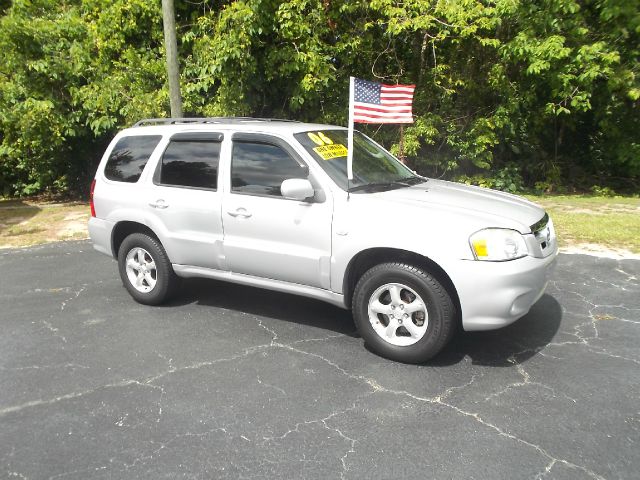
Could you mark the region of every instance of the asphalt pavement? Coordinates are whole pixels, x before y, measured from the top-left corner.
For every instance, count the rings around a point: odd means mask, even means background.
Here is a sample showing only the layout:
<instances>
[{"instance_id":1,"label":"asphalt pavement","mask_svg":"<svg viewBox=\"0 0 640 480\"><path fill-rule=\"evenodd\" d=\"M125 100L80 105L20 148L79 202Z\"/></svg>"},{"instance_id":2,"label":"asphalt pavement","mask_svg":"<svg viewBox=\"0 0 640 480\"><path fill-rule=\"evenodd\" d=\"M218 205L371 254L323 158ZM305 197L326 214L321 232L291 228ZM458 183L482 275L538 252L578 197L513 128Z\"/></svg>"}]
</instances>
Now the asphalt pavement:
<instances>
[{"instance_id":1,"label":"asphalt pavement","mask_svg":"<svg viewBox=\"0 0 640 480\"><path fill-rule=\"evenodd\" d=\"M207 280L187 280L177 300L164 307L147 307L136 304L122 287L115 261L93 251L89 242L69 242L0 252L0 478L14 479L184 479L261 478L605 479L640 478L640 261L607 259L580 255L561 255L549 289L528 315L506 329L481 333L460 333L439 357L424 366L405 365L382 359L364 349L349 313L314 300Z\"/></svg>"}]
</instances>

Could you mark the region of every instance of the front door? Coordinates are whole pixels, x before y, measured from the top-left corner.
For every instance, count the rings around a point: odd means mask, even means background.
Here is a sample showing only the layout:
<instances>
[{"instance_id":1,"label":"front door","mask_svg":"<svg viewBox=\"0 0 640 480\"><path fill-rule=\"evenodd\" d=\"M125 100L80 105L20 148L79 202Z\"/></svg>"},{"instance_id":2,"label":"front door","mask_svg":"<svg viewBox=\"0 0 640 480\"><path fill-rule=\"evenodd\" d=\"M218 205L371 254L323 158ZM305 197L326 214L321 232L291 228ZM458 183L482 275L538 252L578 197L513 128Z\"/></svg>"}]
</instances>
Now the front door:
<instances>
[{"instance_id":1,"label":"front door","mask_svg":"<svg viewBox=\"0 0 640 480\"><path fill-rule=\"evenodd\" d=\"M283 140L265 135L241 135L234 135L230 170L231 180L223 201L224 252L228 268L233 272L329 289L330 283L330 269L332 202L329 195L318 195L311 201L297 201L283 198L280 192L280 185L287 178L308 178L308 168L296 153Z\"/></svg>"}]
</instances>

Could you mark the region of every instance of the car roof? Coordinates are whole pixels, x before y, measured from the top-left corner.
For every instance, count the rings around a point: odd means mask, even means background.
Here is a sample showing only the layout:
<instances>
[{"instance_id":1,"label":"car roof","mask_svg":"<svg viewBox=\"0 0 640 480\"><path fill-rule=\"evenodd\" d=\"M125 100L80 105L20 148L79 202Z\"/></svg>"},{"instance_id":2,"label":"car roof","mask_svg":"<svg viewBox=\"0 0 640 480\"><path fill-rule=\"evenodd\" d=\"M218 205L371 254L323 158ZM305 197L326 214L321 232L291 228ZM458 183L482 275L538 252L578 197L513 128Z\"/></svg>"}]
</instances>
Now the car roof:
<instances>
[{"instance_id":1,"label":"car roof","mask_svg":"<svg viewBox=\"0 0 640 480\"><path fill-rule=\"evenodd\" d=\"M192 131L213 131L220 132L232 130L237 131L257 132L288 134L317 130L346 130L346 127L324 124L306 123L288 120L241 117L218 117L214 118L169 118L141 120L131 127L122 131L124 135L157 134L167 134Z\"/></svg>"}]
</instances>

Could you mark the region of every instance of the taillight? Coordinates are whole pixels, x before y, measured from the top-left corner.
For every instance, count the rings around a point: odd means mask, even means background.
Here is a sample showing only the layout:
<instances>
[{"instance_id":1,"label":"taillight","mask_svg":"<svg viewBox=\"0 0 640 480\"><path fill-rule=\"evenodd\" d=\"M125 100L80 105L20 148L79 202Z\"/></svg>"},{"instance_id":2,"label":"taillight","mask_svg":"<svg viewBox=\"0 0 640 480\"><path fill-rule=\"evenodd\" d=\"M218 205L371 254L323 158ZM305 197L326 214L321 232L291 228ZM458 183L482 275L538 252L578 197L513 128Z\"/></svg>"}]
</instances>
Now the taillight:
<instances>
[{"instance_id":1,"label":"taillight","mask_svg":"<svg viewBox=\"0 0 640 480\"><path fill-rule=\"evenodd\" d=\"M90 205L91 215L92 217L96 217L96 215L94 203L94 191L96 183L96 180L94 179L91 184L90 191Z\"/></svg>"}]
</instances>

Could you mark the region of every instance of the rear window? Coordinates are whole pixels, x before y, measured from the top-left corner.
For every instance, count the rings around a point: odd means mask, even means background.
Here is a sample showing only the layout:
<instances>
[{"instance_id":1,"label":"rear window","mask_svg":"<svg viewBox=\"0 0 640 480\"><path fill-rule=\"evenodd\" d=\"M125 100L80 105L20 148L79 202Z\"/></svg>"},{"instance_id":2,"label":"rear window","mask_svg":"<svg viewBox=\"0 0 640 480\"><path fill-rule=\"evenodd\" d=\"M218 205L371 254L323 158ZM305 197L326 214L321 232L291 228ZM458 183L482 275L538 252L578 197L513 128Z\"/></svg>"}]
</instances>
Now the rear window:
<instances>
[{"instance_id":1,"label":"rear window","mask_svg":"<svg viewBox=\"0 0 640 480\"><path fill-rule=\"evenodd\" d=\"M105 177L110 180L131 183L137 182L149 158L162 137L159 135L143 135L139 136L122 137L116 144L110 155L105 168Z\"/></svg>"},{"instance_id":2,"label":"rear window","mask_svg":"<svg viewBox=\"0 0 640 480\"><path fill-rule=\"evenodd\" d=\"M221 143L206 141L172 141L164 153L161 164L160 181L159 183L163 185L196 188L215 190L217 186L217 177Z\"/></svg>"}]
</instances>

